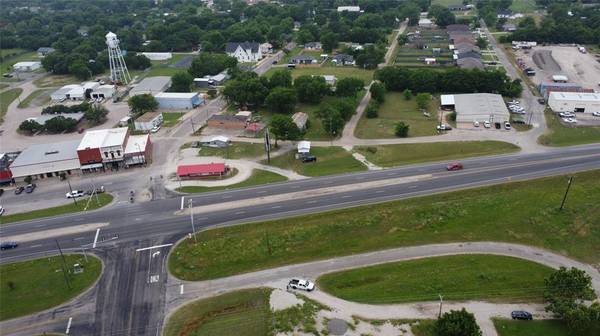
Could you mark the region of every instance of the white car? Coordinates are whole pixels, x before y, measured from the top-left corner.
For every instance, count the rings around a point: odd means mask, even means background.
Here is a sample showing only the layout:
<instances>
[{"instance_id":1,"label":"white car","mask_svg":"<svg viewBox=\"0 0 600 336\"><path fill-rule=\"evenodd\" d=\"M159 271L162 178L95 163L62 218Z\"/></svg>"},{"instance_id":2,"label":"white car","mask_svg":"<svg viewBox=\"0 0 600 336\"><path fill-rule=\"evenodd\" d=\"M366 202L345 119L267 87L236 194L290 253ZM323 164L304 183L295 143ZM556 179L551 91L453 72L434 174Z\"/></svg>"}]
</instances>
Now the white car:
<instances>
[{"instance_id":1,"label":"white car","mask_svg":"<svg viewBox=\"0 0 600 336\"><path fill-rule=\"evenodd\" d=\"M510 104L516 105L520 104L520 102L516 100L513 100L509 102L507 103Z\"/></svg>"},{"instance_id":2,"label":"white car","mask_svg":"<svg viewBox=\"0 0 600 336\"><path fill-rule=\"evenodd\" d=\"M577 120L574 118L563 118L563 121L567 123L577 123Z\"/></svg>"},{"instance_id":3,"label":"white car","mask_svg":"<svg viewBox=\"0 0 600 336\"><path fill-rule=\"evenodd\" d=\"M489 128L491 127L491 123L490 122L486 120L483 124L485 128Z\"/></svg>"},{"instance_id":4,"label":"white car","mask_svg":"<svg viewBox=\"0 0 600 336\"><path fill-rule=\"evenodd\" d=\"M565 118L571 118L576 116L572 113L568 112L560 112L559 115L560 117Z\"/></svg>"},{"instance_id":5,"label":"white car","mask_svg":"<svg viewBox=\"0 0 600 336\"><path fill-rule=\"evenodd\" d=\"M592 115L596 117L600 117L600 112L593 112Z\"/></svg>"},{"instance_id":6,"label":"white car","mask_svg":"<svg viewBox=\"0 0 600 336\"><path fill-rule=\"evenodd\" d=\"M505 122L504 126L506 130L510 130L511 128L511 126L509 122Z\"/></svg>"},{"instance_id":7,"label":"white car","mask_svg":"<svg viewBox=\"0 0 600 336\"><path fill-rule=\"evenodd\" d=\"M70 199L72 198L76 198L83 197L85 194L85 192L81 190L74 190L67 193L66 194L66 198Z\"/></svg>"},{"instance_id":8,"label":"white car","mask_svg":"<svg viewBox=\"0 0 600 336\"><path fill-rule=\"evenodd\" d=\"M303 279L294 278L289 281L289 282L287 286L287 289L294 289L301 290L310 291L314 290L315 286L313 282Z\"/></svg>"},{"instance_id":9,"label":"white car","mask_svg":"<svg viewBox=\"0 0 600 336\"><path fill-rule=\"evenodd\" d=\"M160 125L156 125L158 126L154 126L150 131L151 133L155 133L159 131L161 127Z\"/></svg>"},{"instance_id":10,"label":"white car","mask_svg":"<svg viewBox=\"0 0 600 336\"><path fill-rule=\"evenodd\" d=\"M473 123L474 127L479 127L480 125L481 124L477 121L474 121Z\"/></svg>"}]
</instances>

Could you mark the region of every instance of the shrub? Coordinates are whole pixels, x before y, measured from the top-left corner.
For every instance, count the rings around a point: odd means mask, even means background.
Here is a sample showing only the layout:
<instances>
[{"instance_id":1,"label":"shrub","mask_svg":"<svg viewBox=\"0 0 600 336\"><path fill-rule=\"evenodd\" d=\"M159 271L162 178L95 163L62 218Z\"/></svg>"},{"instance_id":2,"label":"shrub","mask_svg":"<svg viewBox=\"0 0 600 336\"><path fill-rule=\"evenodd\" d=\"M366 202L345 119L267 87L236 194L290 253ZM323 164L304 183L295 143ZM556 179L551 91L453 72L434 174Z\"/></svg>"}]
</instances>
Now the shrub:
<instances>
[{"instance_id":1,"label":"shrub","mask_svg":"<svg viewBox=\"0 0 600 336\"><path fill-rule=\"evenodd\" d=\"M399 137L407 137L408 135L410 126L409 125L404 123L405 122L400 122L396 124L395 129L395 135Z\"/></svg>"},{"instance_id":2,"label":"shrub","mask_svg":"<svg viewBox=\"0 0 600 336\"><path fill-rule=\"evenodd\" d=\"M366 108L366 117L370 119L375 118L379 117L378 116L379 105L373 101L371 102L370 102Z\"/></svg>"}]
</instances>

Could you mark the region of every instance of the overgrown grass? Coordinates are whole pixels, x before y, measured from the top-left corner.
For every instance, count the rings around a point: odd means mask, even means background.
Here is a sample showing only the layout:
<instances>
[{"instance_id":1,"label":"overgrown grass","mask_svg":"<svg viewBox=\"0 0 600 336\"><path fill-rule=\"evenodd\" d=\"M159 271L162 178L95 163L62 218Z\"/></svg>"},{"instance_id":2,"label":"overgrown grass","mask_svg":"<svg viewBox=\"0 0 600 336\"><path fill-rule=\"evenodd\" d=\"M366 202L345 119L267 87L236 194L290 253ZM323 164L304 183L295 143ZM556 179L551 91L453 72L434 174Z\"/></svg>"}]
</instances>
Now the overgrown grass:
<instances>
[{"instance_id":1,"label":"overgrown grass","mask_svg":"<svg viewBox=\"0 0 600 336\"><path fill-rule=\"evenodd\" d=\"M19 213L11 215L5 213L0 219L0 224L4 224L35 219L55 216L83 211L88 203L88 198L77 198L77 205L70 203L66 205L32 211L23 213ZM96 201L96 197L94 196L87 207L87 211L98 209L108 204L112 201L113 197L111 194L103 193L98 195L98 202Z\"/></svg>"},{"instance_id":2,"label":"overgrown grass","mask_svg":"<svg viewBox=\"0 0 600 336\"><path fill-rule=\"evenodd\" d=\"M447 300L483 300L497 302L543 302L544 279L553 271L549 267L529 261L512 257L489 255L457 255L411 260L391 263L327 274L318 279L319 288L345 300L373 304L386 304L435 300L440 293Z\"/></svg>"},{"instance_id":3,"label":"overgrown grass","mask_svg":"<svg viewBox=\"0 0 600 336\"><path fill-rule=\"evenodd\" d=\"M568 336L591 335L598 334L592 332L583 334L572 331L571 332L564 323L558 320L545 320L525 321L513 320L496 318L493 319L494 325L499 336Z\"/></svg>"},{"instance_id":4,"label":"overgrown grass","mask_svg":"<svg viewBox=\"0 0 600 336\"><path fill-rule=\"evenodd\" d=\"M232 144L225 148L201 147L198 152L198 156L216 156L228 159L255 158L266 154L264 144L240 142L232 143Z\"/></svg>"},{"instance_id":5,"label":"overgrown grass","mask_svg":"<svg viewBox=\"0 0 600 336\"><path fill-rule=\"evenodd\" d=\"M0 124L4 119L4 117L8 110L8 106L22 93L23 89L19 88L14 88L0 93Z\"/></svg>"},{"instance_id":6,"label":"overgrown grass","mask_svg":"<svg viewBox=\"0 0 600 336\"><path fill-rule=\"evenodd\" d=\"M48 87L56 87L80 82L78 79L71 75L55 75L49 74L37 79L33 82L36 86L41 88Z\"/></svg>"},{"instance_id":7,"label":"overgrown grass","mask_svg":"<svg viewBox=\"0 0 600 336\"><path fill-rule=\"evenodd\" d=\"M529 13L533 12L536 8L536 1L534 0L513 0L512 5L508 8L511 10L515 12L525 13Z\"/></svg>"},{"instance_id":8,"label":"overgrown grass","mask_svg":"<svg viewBox=\"0 0 600 336\"><path fill-rule=\"evenodd\" d=\"M185 240L172 251L169 260L169 269L176 277L188 280L205 280L297 263L396 247L448 242L473 241L501 241L531 245L551 250L588 263L600 263L600 209L597 205L600 188L600 170L575 174L565 209L558 210L567 182L567 176L560 176L459 191L309 215L272 221L235 226L204 231L198 235L198 245L192 240Z\"/></svg>"},{"instance_id":9,"label":"overgrown grass","mask_svg":"<svg viewBox=\"0 0 600 336\"><path fill-rule=\"evenodd\" d=\"M65 255L66 263L70 288L66 284L62 269L62 259L58 256L8 264L0 265L0 320L5 320L38 312L61 304L71 299L82 292L94 283L101 273L101 261L89 254L87 263L83 255ZM83 266L84 272L79 274L73 274L73 266L76 262Z\"/></svg>"},{"instance_id":10,"label":"overgrown grass","mask_svg":"<svg viewBox=\"0 0 600 336\"><path fill-rule=\"evenodd\" d=\"M53 90L47 89L39 89L34 91L28 96L18 104L18 108L25 108L29 107L31 103L35 100L37 106L41 106L48 102L50 102L51 99L49 94Z\"/></svg>"},{"instance_id":11,"label":"overgrown grass","mask_svg":"<svg viewBox=\"0 0 600 336\"><path fill-rule=\"evenodd\" d=\"M444 160L450 160L478 156L509 153L519 151L519 147L510 143L495 141L461 141L457 142L443 142L408 144L387 145L371 146L358 146L354 149L365 156L367 160L379 166L388 167L425 162Z\"/></svg>"},{"instance_id":12,"label":"overgrown grass","mask_svg":"<svg viewBox=\"0 0 600 336\"><path fill-rule=\"evenodd\" d=\"M271 159L271 165L285 169L289 169L306 176L320 176L362 171L368 170L363 164L352 157L352 154L340 147L311 147L311 154L317 157L317 162L311 162L305 163L295 158L296 151L291 151L283 155Z\"/></svg>"},{"instance_id":13,"label":"overgrown grass","mask_svg":"<svg viewBox=\"0 0 600 336\"><path fill-rule=\"evenodd\" d=\"M554 113L548 110L547 109L545 116L548 129L545 134L538 138L538 142L543 145L550 146L568 146L600 142L600 127L588 127L566 126L561 123L559 117Z\"/></svg>"},{"instance_id":14,"label":"overgrown grass","mask_svg":"<svg viewBox=\"0 0 600 336\"><path fill-rule=\"evenodd\" d=\"M312 66L304 67L300 66L295 69L290 69L293 78L305 75L313 75L317 76L326 75L334 75L338 80L347 77L357 77L363 79L366 86L373 78L374 70L368 70L347 66ZM273 72L283 68L271 68L264 76L270 77Z\"/></svg>"},{"instance_id":15,"label":"overgrown grass","mask_svg":"<svg viewBox=\"0 0 600 336\"><path fill-rule=\"evenodd\" d=\"M319 311L331 309L304 296L296 294L296 296L303 300L304 302L283 310L277 311L274 312L274 330L279 333L292 333L296 328L300 331L308 334L319 335L319 332L316 327L316 317Z\"/></svg>"},{"instance_id":16,"label":"overgrown grass","mask_svg":"<svg viewBox=\"0 0 600 336\"><path fill-rule=\"evenodd\" d=\"M281 175L271 172L259 169L254 169L250 177L246 180L232 185L226 186L209 187L193 186L187 186L175 189L176 191L186 193L198 193L215 191L233 189L253 186L266 184L271 183L287 181L287 178Z\"/></svg>"},{"instance_id":17,"label":"overgrown grass","mask_svg":"<svg viewBox=\"0 0 600 336\"><path fill-rule=\"evenodd\" d=\"M181 117L186 113L184 112L163 112L163 122L162 126L167 127L172 127L176 125Z\"/></svg>"},{"instance_id":18,"label":"overgrown grass","mask_svg":"<svg viewBox=\"0 0 600 336\"><path fill-rule=\"evenodd\" d=\"M379 109L379 117L370 119L366 118L366 114L363 114L355 130L355 135L359 138L371 139L386 138L395 138L395 126L398 122L402 121L410 126L409 133L409 137L437 135L436 127L439 123L437 111L438 104L437 100L433 100L430 105L428 111L431 117L427 117L418 109L415 97L410 100L405 100L402 93L398 92L390 92L386 94L386 99Z\"/></svg>"}]
</instances>

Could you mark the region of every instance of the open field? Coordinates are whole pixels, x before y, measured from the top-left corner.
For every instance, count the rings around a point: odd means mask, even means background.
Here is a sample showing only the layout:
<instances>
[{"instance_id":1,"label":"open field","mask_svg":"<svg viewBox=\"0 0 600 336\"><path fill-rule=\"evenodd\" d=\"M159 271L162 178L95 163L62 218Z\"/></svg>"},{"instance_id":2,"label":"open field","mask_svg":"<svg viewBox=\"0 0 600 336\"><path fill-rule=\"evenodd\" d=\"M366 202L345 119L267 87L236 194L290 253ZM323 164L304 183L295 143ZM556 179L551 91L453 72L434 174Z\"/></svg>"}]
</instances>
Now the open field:
<instances>
[{"instance_id":1,"label":"open field","mask_svg":"<svg viewBox=\"0 0 600 336\"><path fill-rule=\"evenodd\" d=\"M164 112L163 115L163 122L162 126L167 127L172 127L176 125L179 120L185 113L186 112Z\"/></svg>"},{"instance_id":2,"label":"open field","mask_svg":"<svg viewBox=\"0 0 600 336\"><path fill-rule=\"evenodd\" d=\"M0 93L0 124L3 120L3 116L7 113L8 107L22 92L24 90L20 88L15 88Z\"/></svg>"},{"instance_id":3,"label":"open field","mask_svg":"<svg viewBox=\"0 0 600 336\"><path fill-rule=\"evenodd\" d=\"M36 210L24 213L19 213L11 215L8 208L6 213L0 218L0 224L5 224L22 221L55 216L83 211L88 201L88 197L77 199L77 206L73 203L56 207ZM108 204L113 200L113 196L107 193L98 194L99 204L94 197L90 202L87 211L98 209Z\"/></svg>"},{"instance_id":4,"label":"open field","mask_svg":"<svg viewBox=\"0 0 600 336\"><path fill-rule=\"evenodd\" d=\"M492 241L511 242L541 247L593 264L600 264L600 209L597 205L597 196L600 192L600 169L575 175L564 211L558 209L565 190L567 178L563 176L471 189L403 200L277 220L208 230L198 234L198 245L191 239L183 241L170 255L168 266L174 276L187 280L205 280L297 263L396 247L448 242L473 241Z\"/></svg>"},{"instance_id":5,"label":"open field","mask_svg":"<svg viewBox=\"0 0 600 336\"><path fill-rule=\"evenodd\" d=\"M499 336L576 336L583 335L575 332L571 332L561 321L553 320L517 321L519 320L499 319L493 319L494 325ZM585 335L593 335L598 333L591 332Z\"/></svg>"},{"instance_id":6,"label":"open field","mask_svg":"<svg viewBox=\"0 0 600 336\"><path fill-rule=\"evenodd\" d=\"M304 67L298 67L295 69L290 69L293 79L303 75L313 75L317 76L324 75L334 75L338 80L347 77L357 77L363 79L366 85L372 81L374 70L366 70L354 67L344 66L308 66ZM266 73L265 76L270 77L273 72L283 68L273 68Z\"/></svg>"},{"instance_id":7,"label":"open field","mask_svg":"<svg viewBox=\"0 0 600 336\"><path fill-rule=\"evenodd\" d=\"M51 89L39 89L34 91L28 96L18 104L18 108L24 108L28 107L33 103L34 106L42 106L51 101L50 94L53 90Z\"/></svg>"},{"instance_id":8,"label":"open field","mask_svg":"<svg viewBox=\"0 0 600 336\"><path fill-rule=\"evenodd\" d=\"M281 182L287 181L287 178L281 175L267 171L259 169L254 169L250 177L246 180L242 182L227 186L210 187L190 186L181 187L176 189L177 191L185 193L196 193L207 192L240 188L253 186L266 184L270 183Z\"/></svg>"},{"instance_id":9,"label":"open field","mask_svg":"<svg viewBox=\"0 0 600 336\"><path fill-rule=\"evenodd\" d=\"M222 157L228 159L253 158L258 157L262 155L266 155L265 150L265 146L262 144L249 143L241 142L234 142L229 146L225 148L201 147L198 152L198 156L215 156Z\"/></svg>"},{"instance_id":10,"label":"open field","mask_svg":"<svg viewBox=\"0 0 600 336\"><path fill-rule=\"evenodd\" d=\"M395 138L395 124L402 121L410 126L409 133L409 137L437 135L436 127L439 123L437 109L439 103L436 99L432 100L428 111L431 117L427 117L418 109L415 97L410 100L405 100L402 93L398 92L390 92L386 94L386 99L379 109L379 117L370 119L366 117L366 113L362 116L355 130L355 137L366 139L391 138Z\"/></svg>"},{"instance_id":11,"label":"open field","mask_svg":"<svg viewBox=\"0 0 600 336\"><path fill-rule=\"evenodd\" d=\"M345 300L371 304L386 304L437 300L439 293L447 300L483 300L495 302L543 302L544 279L552 272L551 268L532 262L512 257L489 255L454 255L405 261L343 271L324 275L317 280L320 289Z\"/></svg>"},{"instance_id":12,"label":"open field","mask_svg":"<svg viewBox=\"0 0 600 336\"><path fill-rule=\"evenodd\" d=\"M102 267L100 260L95 257L88 255L88 262L83 255L65 255L67 271L71 289L67 287L62 270L62 259L58 256L8 264L0 265L0 321L26 315L56 306L71 299L92 285L100 275ZM84 272L79 274L73 274L73 266L76 262L83 266Z\"/></svg>"},{"instance_id":13,"label":"open field","mask_svg":"<svg viewBox=\"0 0 600 336\"><path fill-rule=\"evenodd\" d=\"M512 5L508 8L514 12L526 13L530 13L536 10L536 1L534 0L512 0Z\"/></svg>"},{"instance_id":14,"label":"open field","mask_svg":"<svg viewBox=\"0 0 600 336\"><path fill-rule=\"evenodd\" d=\"M186 305L177 310L166 323L164 335L169 336L200 335L215 336L236 335L243 336L268 335L272 327L270 323L272 314L270 310L269 301L270 289L250 289L237 291L206 299L193 302Z\"/></svg>"},{"instance_id":15,"label":"open field","mask_svg":"<svg viewBox=\"0 0 600 336\"><path fill-rule=\"evenodd\" d=\"M295 158L296 151L291 151L283 155L271 159L271 165L285 169L290 169L302 175L309 176L320 176L338 174L350 172L366 171L368 169L363 164L352 157L352 154L340 147L312 147L311 154L317 157L317 162L301 163L303 162ZM267 163L266 160L262 162Z\"/></svg>"},{"instance_id":16,"label":"open field","mask_svg":"<svg viewBox=\"0 0 600 336\"><path fill-rule=\"evenodd\" d=\"M77 83L82 82L73 76L69 75L50 75L50 74L37 79L33 82L38 88L64 86L64 85Z\"/></svg>"},{"instance_id":17,"label":"open field","mask_svg":"<svg viewBox=\"0 0 600 336\"><path fill-rule=\"evenodd\" d=\"M425 162L444 160L451 160L470 157L509 153L518 151L521 149L515 145L508 143L496 141L462 141L458 142L442 142L411 144L383 145L375 146L358 146L353 149L362 154L371 162L379 166L388 167Z\"/></svg>"},{"instance_id":18,"label":"open field","mask_svg":"<svg viewBox=\"0 0 600 336\"><path fill-rule=\"evenodd\" d=\"M10 86L9 84L1 83L0 84L0 90L4 89Z\"/></svg>"},{"instance_id":19,"label":"open field","mask_svg":"<svg viewBox=\"0 0 600 336\"><path fill-rule=\"evenodd\" d=\"M559 117L554 113L547 110L545 113L546 122L548 128L545 134L544 134L538 138L538 142L543 145L550 146L569 146L583 144L600 142L600 127L569 127L565 126L559 121Z\"/></svg>"}]
</instances>

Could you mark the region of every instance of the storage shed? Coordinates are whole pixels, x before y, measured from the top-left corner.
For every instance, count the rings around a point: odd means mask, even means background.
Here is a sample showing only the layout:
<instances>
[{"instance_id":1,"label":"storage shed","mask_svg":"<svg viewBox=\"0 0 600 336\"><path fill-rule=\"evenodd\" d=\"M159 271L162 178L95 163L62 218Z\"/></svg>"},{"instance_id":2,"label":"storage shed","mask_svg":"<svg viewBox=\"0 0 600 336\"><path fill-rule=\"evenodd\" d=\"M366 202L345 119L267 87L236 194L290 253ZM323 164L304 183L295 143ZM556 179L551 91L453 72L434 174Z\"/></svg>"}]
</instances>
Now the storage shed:
<instances>
[{"instance_id":1,"label":"storage shed","mask_svg":"<svg viewBox=\"0 0 600 336\"><path fill-rule=\"evenodd\" d=\"M187 109L191 109L201 105L203 101L196 92L190 92L186 93L178 92L161 92L154 96L159 105L159 109L180 109L178 110Z\"/></svg>"},{"instance_id":2,"label":"storage shed","mask_svg":"<svg viewBox=\"0 0 600 336\"><path fill-rule=\"evenodd\" d=\"M148 112L138 117L134 122L134 126L136 130L149 132L149 131L156 126L161 125L163 121L163 116L161 112Z\"/></svg>"}]
</instances>

